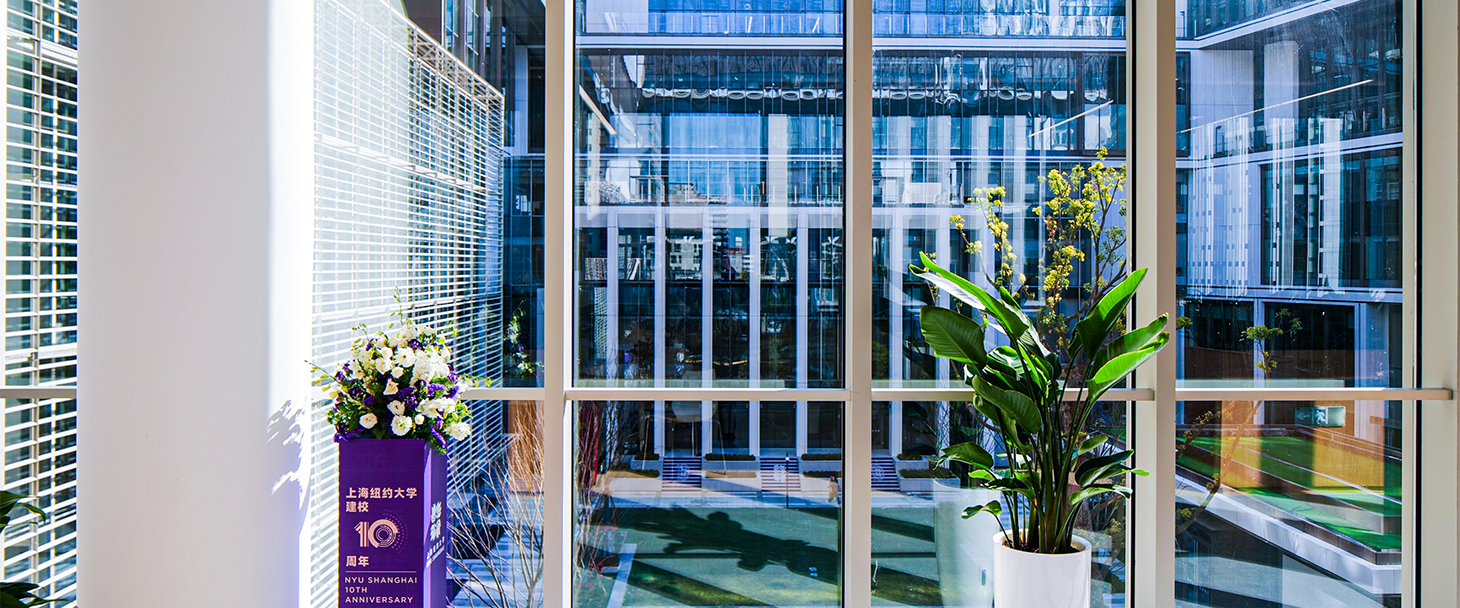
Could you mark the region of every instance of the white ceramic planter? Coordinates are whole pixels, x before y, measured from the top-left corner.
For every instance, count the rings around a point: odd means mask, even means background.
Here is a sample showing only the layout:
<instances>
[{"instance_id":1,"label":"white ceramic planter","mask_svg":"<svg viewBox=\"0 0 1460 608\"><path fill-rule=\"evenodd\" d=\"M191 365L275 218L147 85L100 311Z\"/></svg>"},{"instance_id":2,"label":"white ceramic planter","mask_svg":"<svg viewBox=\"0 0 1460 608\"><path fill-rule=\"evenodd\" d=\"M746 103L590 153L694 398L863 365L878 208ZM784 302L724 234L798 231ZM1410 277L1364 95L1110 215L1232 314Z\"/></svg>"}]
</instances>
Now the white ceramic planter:
<instances>
[{"instance_id":1,"label":"white ceramic planter","mask_svg":"<svg viewBox=\"0 0 1460 608\"><path fill-rule=\"evenodd\" d=\"M1091 593L1091 545L1083 539L1073 536L1073 542L1080 549L1076 553L1049 555L1019 551L1004 545L1005 535L1002 531L993 535L994 551L994 605L999 608L1089 608Z\"/></svg>"}]
</instances>

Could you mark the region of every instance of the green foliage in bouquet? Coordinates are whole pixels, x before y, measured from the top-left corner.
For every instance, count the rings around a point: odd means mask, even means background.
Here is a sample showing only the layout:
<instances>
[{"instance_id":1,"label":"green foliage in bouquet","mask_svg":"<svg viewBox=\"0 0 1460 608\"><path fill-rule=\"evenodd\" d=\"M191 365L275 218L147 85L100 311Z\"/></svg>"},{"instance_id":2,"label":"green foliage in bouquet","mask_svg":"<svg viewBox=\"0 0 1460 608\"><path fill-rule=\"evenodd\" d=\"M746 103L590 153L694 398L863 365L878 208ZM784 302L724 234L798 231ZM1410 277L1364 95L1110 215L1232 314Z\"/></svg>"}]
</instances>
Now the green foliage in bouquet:
<instances>
[{"instance_id":1,"label":"green foliage in bouquet","mask_svg":"<svg viewBox=\"0 0 1460 608\"><path fill-rule=\"evenodd\" d=\"M61 600L47 600L33 593L40 585L24 582L0 583L0 608L18 608L28 606L36 606ZM4 491L0 491L0 531L4 530L10 523L12 519L10 514L17 509L23 509L45 518L44 512L39 508L31 504L22 502L26 497L22 495Z\"/></svg>"},{"instance_id":2,"label":"green foliage in bouquet","mask_svg":"<svg viewBox=\"0 0 1460 608\"><path fill-rule=\"evenodd\" d=\"M1075 519L1085 500L1111 493L1128 496L1131 490L1120 482L1125 474L1147 474L1127 464L1134 452L1108 445L1110 438L1087 427L1100 398L1163 348L1170 339L1165 315L1133 331L1125 331L1126 312L1146 272L1143 268L1124 274L1125 231L1116 218L1125 216L1125 199L1119 197L1126 180L1125 168L1105 167L1102 150L1098 162L1066 172L1053 170L1044 179L1054 197L1034 212L1044 220L1045 240L1037 288L1014 285L1014 247L1009 241L1008 224L1000 218L1002 188L977 191L994 242L996 277L987 277L996 294L938 265L924 253L912 272L968 309L968 313L933 305L923 306L920 317L923 335L936 354L963 366L965 383L977 391L972 405L1000 433L1006 466L976 441L945 448L935 463L959 462L971 467L974 486L1001 491L1002 499L964 509L965 518L987 511L997 517L1007 509L1012 529L1006 529L1014 549L1045 554L1071 553ZM1095 245L1089 282L1071 289L1071 275L1086 256L1082 243ZM1074 289L1081 295L1076 314L1066 315L1065 291ZM980 241L969 241L965 250L976 255L982 250ZM1033 317L1025 311L1023 301L1037 302ZM1078 390L1075 400L1065 400L1065 389ZM953 224L961 233L964 219L954 216Z\"/></svg>"}]
</instances>

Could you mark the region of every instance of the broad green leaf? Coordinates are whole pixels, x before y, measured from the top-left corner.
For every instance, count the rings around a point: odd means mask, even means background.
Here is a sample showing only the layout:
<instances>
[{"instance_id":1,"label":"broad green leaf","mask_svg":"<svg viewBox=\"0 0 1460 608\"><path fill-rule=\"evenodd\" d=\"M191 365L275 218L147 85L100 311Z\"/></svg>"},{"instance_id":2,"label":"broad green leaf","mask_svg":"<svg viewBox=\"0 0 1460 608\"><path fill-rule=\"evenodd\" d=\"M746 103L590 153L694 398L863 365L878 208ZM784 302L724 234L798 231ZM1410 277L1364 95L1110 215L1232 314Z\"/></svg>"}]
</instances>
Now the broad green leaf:
<instances>
[{"instance_id":1,"label":"broad green leaf","mask_svg":"<svg viewBox=\"0 0 1460 608\"><path fill-rule=\"evenodd\" d=\"M1169 340L1170 334L1163 331L1148 345L1138 350L1115 357L1098 369L1087 382L1089 389L1087 400L1090 404L1096 402L1111 387L1147 361L1163 348Z\"/></svg>"},{"instance_id":2,"label":"broad green leaf","mask_svg":"<svg viewBox=\"0 0 1460 608\"><path fill-rule=\"evenodd\" d=\"M987 362L987 355L984 343L984 326L978 322L954 311L934 305L927 305L922 307L920 315L922 334L937 355L957 361L982 367Z\"/></svg>"},{"instance_id":3,"label":"broad green leaf","mask_svg":"<svg viewBox=\"0 0 1460 608\"><path fill-rule=\"evenodd\" d=\"M1148 271L1141 267L1133 272L1105 294L1077 324L1072 338L1071 353L1082 350L1092 361L1098 350L1103 345L1111 330L1123 315L1137 288Z\"/></svg>"},{"instance_id":4,"label":"broad green leaf","mask_svg":"<svg viewBox=\"0 0 1460 608\"><path fill-rule=\"evenodd\" d=\"M981 397L989 401L1001 411L1009 415L1024 430L1031 433L1037 433L1043 424L1035 402L1025 395L1012 391L1006 391L990 384L980 378L976 378L974 387Z\"/></svg>"},{"instance_id":5,"label":"broad green leaf","mask_svg":"<svg viewBox=\"0 0 1460 608\"><path fill-rule=\"evenodd\" d=\"M981 311L984 310L983 300L977 297L975 293L983 293L984 297L988 297L987 293L966 279L941 267L925 254L920 251L919 255L924 267L919 268L910 264L909 269L914 275L948 293L953 297Z\"/></svg>"},{"instance_id":6,"label":"broad green leaf","mask_svg":"<svg viewBox=\"0 0 1460 608\"><path fill-rule=\"evenodd\" d=\"M986 469L994 466L994 458L983 448L974 442L965 442L942 449L944 460L951 460Z\"/></svg>"},{"instance_id":7,"label":"broad green leaf","mask_svg":"<svg viewBox=\"0 0 1460 608\"><path fill-rule=\"evenodd\" d=\"M1014 348L1006 345L999 347L988 353L987 366L1002 374L1006 379L1011 380L1010 387L1015 386L1028 376L1028 371L1022 359Z\"/></svg>"},{"instance_id":8,"label":"broad green leaf","mask_svg":"<svg viewBox=\"0 0 1460 608\"><path fill-rule=\"evenodd\" d=\"M1163 314L1151 323L1144 327L1127 333L1100 349L1092 360L1089 369L1097 370L1114 357L1131 352L1146 346L1158 336L1167 323L1168 316Z\"/></svg>"},{"instance_id":9,"label":"broad green leaf","mask_svg":"<svg viewBox=\"0 0 1460 608\"><path fill-rule=\"evenodd\" d=\"M967 520L981 512L987 512L997 517L1002 513L1002 508L1000 502L995 500L986 504L967 507L963 512L962 517Z\"/></svg>"},{"instance_id":10,"label":"broad green leaf","mask_svg":"<svg viewBox=\"0 0 1460 608\"><path fill-rule=\"evenodd\" d=\"M1077 505L1087 499L1105 493L1116 493L1128 498L1132 495L1129 487L1111 484L1095 486L1083 489L1070 497L1070 505Z\"/></svg>"},{"instance_id":11,"label":"broad green leaf","mask_svg":"<svg viewBox=\"0 0 1460 608\"><path fill-rule=\"evenodd\" d=\"M1103 478L1101 473L1128 460L1135 452L1131 450L1124 451L1089 459L1079 465L1075 472L1076 482L1080 487L1088 486L1095 481Z\"/></svg>"},{"instance_id":12,"label":"broad green leaf","mask_svg":"<svg viewBox=\"0 0 1460 608\"><path fill-rule=\"evenodd\" d=\"M1108 437L1103 434L1096 434L1090 436L1080 443L1076 452L1076 456L1085 454L1093 450L1106 443Z\"/></svg>"}]
</instances>

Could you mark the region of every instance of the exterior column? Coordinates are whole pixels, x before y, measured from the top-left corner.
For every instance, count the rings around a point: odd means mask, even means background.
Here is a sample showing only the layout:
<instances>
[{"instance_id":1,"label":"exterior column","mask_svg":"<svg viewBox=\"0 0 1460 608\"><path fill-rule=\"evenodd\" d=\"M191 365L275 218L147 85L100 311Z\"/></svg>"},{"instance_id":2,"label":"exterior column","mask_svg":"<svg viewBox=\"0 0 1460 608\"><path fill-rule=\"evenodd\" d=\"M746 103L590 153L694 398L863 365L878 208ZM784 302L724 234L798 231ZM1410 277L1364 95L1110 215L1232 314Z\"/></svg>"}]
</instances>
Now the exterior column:
<instances>
[{"instance_id":1,"label":"exterior column","mask_svg":"<svg viewBox=\"0 0 1460 608\"><path fill-rule=\"evenodd\" d=\"M714 452L713 435L713 425L714 401L701 401L701 455L706 455Z\"/></svg>"},{"instance_id":2,"label":"exterior column","mask_svg":"<svg viewBox=\"0 0 1460 608\"><path fill-rule=\"evenodd\" d=\"M604 320L605 378L610 386L618 384L622 377L620 368L621 358L619 351L621 336L619 329L619 315L620 311L619 290L620 271L619 228L620 217L617 211L609 211L606 215L607 224L605 230L605 284L607 308Z\"/></svg>"},{"instance_id":3,"label":"exterior column","mask_svg":"<svg viewBox=\"0 0 1460 608\"><path fill-rule=\"evenodd\" d=\"M902 401L894 401L890 403L889 411L888 434L888 444L889 450L894 458L904 451L903 445L904 423L903 418L904 414Z\"/></svg>"},{"instance_id":4,"label":"exterior column","mask_svg":"<svg viewBox=\"0 0 1460 608\"><path fill-rule=\"evenodd\" d=\"M748 372L749 386L759 388L761 384L761 367L763 359L761 354L762 324L762 292L761 285L763 265L762 257L761 230L763 223L763 212L757 211L750 215L750 221L748 231L748 266L749 278L748 285L749 293L747 325L748 339Z\"/></svg>"},{"instance_id":5,"label":"exterior column","mask_svg":"<svg viewBox=\"0 0 1460 608\"><path fill-rule=\"evenodd\" d=\"M908 265L904 249L907 211L903 209L893 209L888 213L892 223L887 232L888 257L890 261L888 273L889 286L888 333L888 357L889 365L888 376L890 388L903 388L906 374L906 362L904 350L904 324L905 306L904 281Z\"/></svg>"},{"instance_id":6,"label":"exterior column","mask_svg":"<svg viewBox=\"0 0 1460 608\"><path fill-rule=\"evenodd\" d=\"M798 213L796 228L797 239L796 254L796 289L795 293L796 311L795 331L796 335L796 369L795 388L808 388L809 342L809 287L808 278L810 274L808 248L814 246L811 242L808 226L810 216L803 210ZM804 408L804 403L798 403L798 408Z\"/></svg>"},{"instance_id":7,"label":"exterior column","mask_svg":"<svg viewBox=\"0 0 1460 608\"><path fill-rule=\"evenodd\" d=\"M79 515L82 556L79 603L189 608L202 602L220 608L306 605L307 542L304 479L308 479L309 375L313 191L313 2L248 0L203 3L178 0L113 0L91 5L81 28L88 58L79 119L87 125L81 154L88 159L81 197L88 201L87 229L81 232L81 279L87 304L79 313L86 336L78 357L87 369L78 399L86 405Z\"/></svg>"},{"instance_id":8,"label":"exterior column","mask_svg":"<svg viewBox=\"0 0 1460 608\"><path fill-rule=\"evenodd\" d=\"M665 211L661 208L656 211L654 227L654 251L653 270L654 292L654 342L657 346L654 352L654 387L659 388L665 387L668 348L667 325L667 271L669 263L666 225L667 219ZM655 424L662 425L662 417L658 417ZM662 410L662 404L655 406Z\"/></svg>"},{"instance_id":9,"label":"exterior column","mask_svg":"<svg viewBox=\"0 0 1460 608\"><path fill-rule=\"evenodd\" d=\"M761 456L761 401L750 401L749 406L748 438L750 454L758 458Z\"/></svg>"},{"instance_id":10,"label":"exterior column","mask_svg":"<svg viewBox=\"0 0 1460 608\"><path fill-rule=\"evenodd\" d=\"M809 429L808 420L808 403L803 401L799 401L795 403L795 452L798 457L807 453L808 447L808 433Z\"/></svg>"},{"instance_id":11,"label":"exterior column","mask_svg":"<svg viewBox=\"0 0 1460 608\"><path fill-rule=\"evenodd\" d=\"M714 309L713 288L713 275L718 270L714 254L714 239L711 213L706 212L702 215L701 274L702 287L701 310L701 387L709 387L713 385L714 375L713 349L715 340L713 333Z\"/></svg>"}]
</instances>

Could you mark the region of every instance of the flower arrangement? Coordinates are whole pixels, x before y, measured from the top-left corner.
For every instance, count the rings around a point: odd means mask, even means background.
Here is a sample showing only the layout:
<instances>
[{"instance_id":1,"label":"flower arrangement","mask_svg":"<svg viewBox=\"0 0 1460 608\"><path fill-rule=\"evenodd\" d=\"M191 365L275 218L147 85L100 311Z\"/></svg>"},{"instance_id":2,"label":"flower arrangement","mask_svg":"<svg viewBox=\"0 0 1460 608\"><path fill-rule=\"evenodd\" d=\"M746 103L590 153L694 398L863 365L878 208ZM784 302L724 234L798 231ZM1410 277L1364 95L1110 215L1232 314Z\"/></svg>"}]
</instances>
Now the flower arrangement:
<instances>
[{"instance_id":1,"label":"flower arrangement","mask_svg":"<svg viewBox=\"0 0 1460 608\"><path fill-rule=\"evenodd\" d=\"M458 376L449 361L451 352L446 333L411 321L398 314L400 321L388 327L393 331L370 333L362 326L357 328L363 335L352 342L350 359L332 373L315 366L320 375L316 384L329 387L327 393L334 405L326 417L336 430L336 442L343 442L359 438L390 439L422 439L433 449L444 453L448 438L461 441L471 434L468 407L456 398L468 378Z\"/></svg>"}]
</instances>

